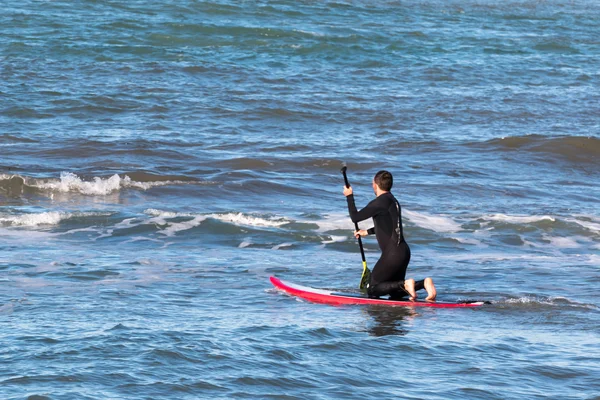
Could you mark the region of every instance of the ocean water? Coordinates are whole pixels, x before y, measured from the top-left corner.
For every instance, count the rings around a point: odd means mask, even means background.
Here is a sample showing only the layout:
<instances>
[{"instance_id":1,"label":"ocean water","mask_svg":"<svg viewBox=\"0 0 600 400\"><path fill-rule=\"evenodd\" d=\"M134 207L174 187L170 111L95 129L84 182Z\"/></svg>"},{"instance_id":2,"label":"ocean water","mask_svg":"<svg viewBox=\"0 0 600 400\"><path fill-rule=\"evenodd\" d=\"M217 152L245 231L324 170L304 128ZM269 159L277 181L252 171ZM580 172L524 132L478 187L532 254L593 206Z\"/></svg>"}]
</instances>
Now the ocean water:
<instances>
[{"instance_id":1,"label":"ocean water","mask_svg":"<svg viewBox=\"0 0 600 400\"><path fill-rule=\"evenodd\" d=\"M5 399L547 399L600 399L600 90L600 5L593 0L235 1L5 0L0 15L0 398ZM479 309L423 309L317 305L276 292L267 280L271 275L313 287L348 289L358 286L362 265L342 191L341 163L346 162L359 208L374 198L369 184L376 171L388 168L396 177L393 191L403 205L405 234L412 250L409 277L434 277L441 301L486 300L493 304ZM368 264L372 267L379 256L375 238L364 239Z\"/></svg>"}]
</instances>

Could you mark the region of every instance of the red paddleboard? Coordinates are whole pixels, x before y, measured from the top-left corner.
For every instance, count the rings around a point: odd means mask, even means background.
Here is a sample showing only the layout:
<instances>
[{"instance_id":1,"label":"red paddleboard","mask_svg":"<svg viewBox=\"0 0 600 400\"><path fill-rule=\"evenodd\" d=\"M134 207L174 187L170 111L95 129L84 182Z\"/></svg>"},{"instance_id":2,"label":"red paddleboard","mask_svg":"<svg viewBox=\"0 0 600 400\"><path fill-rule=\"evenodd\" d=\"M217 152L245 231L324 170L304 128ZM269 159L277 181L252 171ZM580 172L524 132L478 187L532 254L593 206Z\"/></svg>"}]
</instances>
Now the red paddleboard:
<instances>
[{"instance_id":1,"label":"red paddleboard","mask_svg":"<svg viewBox=\"0 0 600 400\"><path fill-rule=\"evenodd\" d=\"M364 304L375 305L413 307L455 308L465 308L478 307L487 303L482 301L454 303L400 300L396 300L369 298L364 295L358 294L342 293L308 287L281 280L271 275L270 281L276 288L288 294L313 302L334 305Z\"/></svg>"}]
</instances>

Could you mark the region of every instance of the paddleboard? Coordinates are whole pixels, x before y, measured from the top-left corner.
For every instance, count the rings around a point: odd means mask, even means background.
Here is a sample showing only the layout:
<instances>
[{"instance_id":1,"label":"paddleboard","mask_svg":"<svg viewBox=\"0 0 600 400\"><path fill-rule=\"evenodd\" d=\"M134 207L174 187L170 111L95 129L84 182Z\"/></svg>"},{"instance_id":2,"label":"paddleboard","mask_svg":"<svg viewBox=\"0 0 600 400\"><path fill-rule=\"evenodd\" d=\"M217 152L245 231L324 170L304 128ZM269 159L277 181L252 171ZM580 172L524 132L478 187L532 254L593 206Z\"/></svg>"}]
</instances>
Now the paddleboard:
<instances>
[{"instance_id":1,"label":"paddleboard","mask_svg":"<svg viewBox=\"0 0 600 400\"><path fill-rule=\"evenodd\" d=\"M271 275L270 281L276 288L290 295L304 299L313 302L334 305L354 305L358 304L377 305L392 306L415 307L452 308L467 308L478 307L489 303L481 301L473 301L452 303L446 302L429 302L425 301L393 300L381 298L378 299L366 297L366 295L349 293L343 293L322 289L318 289L304 286L285 281Z\"/></svg>"}]
</instances>

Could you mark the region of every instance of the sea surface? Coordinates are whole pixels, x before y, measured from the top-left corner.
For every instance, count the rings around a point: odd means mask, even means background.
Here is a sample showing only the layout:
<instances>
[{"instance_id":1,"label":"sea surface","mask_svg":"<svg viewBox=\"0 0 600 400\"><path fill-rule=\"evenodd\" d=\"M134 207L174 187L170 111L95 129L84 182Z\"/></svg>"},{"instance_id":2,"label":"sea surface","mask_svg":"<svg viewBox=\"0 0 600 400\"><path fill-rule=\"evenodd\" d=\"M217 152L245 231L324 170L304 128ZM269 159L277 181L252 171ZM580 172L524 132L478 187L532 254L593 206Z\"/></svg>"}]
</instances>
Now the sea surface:
<instances>
[{"instance_id":1,"label":"sea surface","mask_svg":"<svg viewBox=\"0 0 600 400\"><path fill-rule=\"evenodd\" d=\"M600 399L600 4L597 0L223 1L3 0L0 12L0 399L30 399ZM273 290L269 275L307 286L348 290L357 288L363 265L347 211L340 168L345 161L359 208L374 198L370 180L380 168L394 173L393 192L402 203L405 234L413 252L408 277L435 279L440 301L485 300L493 304L477 309L430 309L351 306L337 307L308 303ZM378 260L378 245L372 236L364 240L369 267Z\"/></svg>"}]
</instances>

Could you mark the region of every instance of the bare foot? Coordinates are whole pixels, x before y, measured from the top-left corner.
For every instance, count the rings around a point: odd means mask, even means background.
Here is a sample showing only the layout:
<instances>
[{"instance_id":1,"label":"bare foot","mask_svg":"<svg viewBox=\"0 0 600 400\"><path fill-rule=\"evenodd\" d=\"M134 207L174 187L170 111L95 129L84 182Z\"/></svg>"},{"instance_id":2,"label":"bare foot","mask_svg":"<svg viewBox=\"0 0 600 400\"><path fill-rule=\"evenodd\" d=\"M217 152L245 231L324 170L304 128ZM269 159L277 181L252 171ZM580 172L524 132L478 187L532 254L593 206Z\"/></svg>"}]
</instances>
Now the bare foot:
<instances>
[{"instance_id":1,"label":"bare foot","mask_svg":"<svg viewBox=\"0 0 600 400\"><path fill-rule=\"evenodd\" d=\"M434 284L432 279L428 277L424 280L424 285L428 295L426 298L427 301L435 301L437 294L437 292Z\"/></svg>"},{"instance_id":2,"label":"bare foot","mask_svg":"<svg viewBox=\"0 0 600 400\"><path fill-rule=\"evenodd\" d=\"M409 279L404 281L404 288L406 291L410 296L410 300L416 300L417 296L417 294L415 290L415 283L414 279Z\"/></svg>"}]
</instances>

